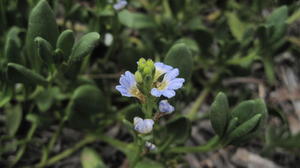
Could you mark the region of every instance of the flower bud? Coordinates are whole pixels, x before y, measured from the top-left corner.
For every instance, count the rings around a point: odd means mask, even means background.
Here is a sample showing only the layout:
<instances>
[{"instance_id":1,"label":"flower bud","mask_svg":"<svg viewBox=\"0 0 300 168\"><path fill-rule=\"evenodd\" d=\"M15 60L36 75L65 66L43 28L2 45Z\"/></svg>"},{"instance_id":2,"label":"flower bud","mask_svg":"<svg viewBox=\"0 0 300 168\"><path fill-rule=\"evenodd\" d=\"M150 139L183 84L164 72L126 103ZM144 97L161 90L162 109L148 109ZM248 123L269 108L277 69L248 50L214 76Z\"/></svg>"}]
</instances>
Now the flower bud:
<instances>
[{"instance_id":1,"label":"flower bud","mask_svg":"<svg viewBox=\"0 0 300 168\"><path fill-rule=\"evenodd\" d=\"M136 71L135 74L135 79L137 83L142 83L143 82L143 78L140 72L138 71Z\"/></svg>"},{"instance_id":2,"label":"flower bud","mask_svg":"<svg viewBox=\"0 0 300 168\"><path fill-rule=\"evenodd\" d=\"M167 100L161 100L159 104L159 109L161 113L164 113L169 114L173 112L174 111L174 107L173 106L169 104Z\"/></svg>"},{"instance_id":3,"label":"flower bud","mask_svg":"<svg viewBox=\"0 0 300 168\"><path fill-rule=\"evenodd\" d=\"M153 128L154 121L151 119L143 119L139 117L134 117L134 129L138 132L142 134L146 134L151 132Z\"/></svg>"},{"instance_id":4,"label":"flower bud","mask_svg":"<svg viewBox=\"0 0 300 168\"><path fill-rule=\"evenodd\" d=\"M147 141L145 144L145 147L151 151L155 150L156 149L156 145L155 145L152 143Z\"/></svg>"},{"instance_id":5,"label":"flower bud","mask_svg":"<svg viewBox=\"0 0 300 168\"><path fill-rule=\"evenodd\" d=\"M147 66L143 69L143 73L146 75L151 75L152 71L152 68Z\"/></svg>"},{"instance_id":6,"label":"flower bud","mask_svg":"<svg viewBox=\"0 0 300 168\"><path fill-rule=\"evenodd\" d=\"M142 72L146 65L146 60L144 58L140 58L137 64L138 64L138 71Z\"/></svg>"}]
</instances>

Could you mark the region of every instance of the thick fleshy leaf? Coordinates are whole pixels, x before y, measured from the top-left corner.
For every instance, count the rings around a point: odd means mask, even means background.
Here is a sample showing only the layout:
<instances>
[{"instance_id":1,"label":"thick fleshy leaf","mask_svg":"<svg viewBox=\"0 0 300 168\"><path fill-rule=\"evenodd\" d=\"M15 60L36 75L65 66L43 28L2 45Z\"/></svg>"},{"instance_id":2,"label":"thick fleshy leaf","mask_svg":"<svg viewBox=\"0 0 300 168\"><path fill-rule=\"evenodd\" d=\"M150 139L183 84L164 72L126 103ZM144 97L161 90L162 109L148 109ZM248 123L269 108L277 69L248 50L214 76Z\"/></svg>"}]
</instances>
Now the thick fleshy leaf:
<instances>
[{"instance_id":1,"label":"thick fleshy leaf","mask_svg":"<svg viewBox=\"0 0 300 168\"><path fill-rule=\"evenodd\" d=\"M189 48L193 55L198 55L200 51L200 50L196 41L190 38L182 38L178 40L174 43L183 43Z\"/></svg>"},{"instance_id":2,"label":"thick fleshy leaf","mask_svg":"<svg viewBox=\"0 0 300 168\"><path fill-rule=\"evenodd\" d=\"M22 58L20 53L21 47L21 41L19 37L19 35L23 30L17 27L11 27L6 36L6 40L4 50L4 55L6 59L7 62L12 62L16 63L23 64L24 60L23 56Z\"/></svg>"},{"instance_id":3,"label":"thick fleshy leaf","mask_svg":"<svg viewBox=\"0 0 300 168\"><path fill-rule=\"evenodd\" d=\"M251 133L251 132L256 131L254 130L255 128L257 129L258 126L262 117L262 114L257 114L245 122L240 125L235 129L228 135L227 142L236 141L239 139L237 138L243 138L243 136L244 136Z\"/></svg>"},{"instance_id":4,"label":"thick fleshy leaf","mask_svg":"<svg viewBox=\"0 0 300 168\"><path fill-rule=\"evenodd\" d=\"M250 100L244 101L239 104L233 109L231 114L232 118L237 117L238 119L238 124L241 124L245 122L257 114L262 114L262 118L265 118L267 114L267 110L264 102L260 99L256 99L254 100Z\"/></svg>"},{"instance_id":5,"label":"thick fleshy leaf","mask_svg":"<svg viewBox=\"0 0 300 168\"><path fill-rule=\"evenodd\" d=\"M100 156L94 149L86 147L86 148L83 149L81 153L81 164L83 168L104 168L106 167Z\"/></svg>"},{"instance_id":6,"label":"thick fleshy leaf","mask_svg":"<svg viewBox=\"0 0 300 168\"><path fill-rule=\"evenodd\" d=\"M247 27L245 26L248 26L239 19L237 14L233 12L228 12L225 14L227 18L227 22L229 26L230 30L232 34L237 40L241 42L246 31Z\"/></svg>"},{"instance_id":7,"label":"thick fleshy leaf","mask_svg":"<svg viewBox=\"0 0 300 168\"><path fill-rule=\"evenodd\" d=\"M227 97L224 93L220 92L216 97L212 105L211 104L210 115L211 124L217 135L218 134L221 138L224 134L228 123L229 111L229 106Z\"/></svg>"},{"instance_id":8,"label":"thick fleshy leaf","mask_svg":"<svg viewBox=\"0 0 300 168\"><path fill-rule=\"evenodd\" d=\"M235 117L230 120L227 128L226 131L227 135L229 133L237 127L238 119L239 118Z\"/></svg>"},{"instance_id":9,"label":"thick fleshy leaf","mask_svg":"<svg viewBox=\"0 0 300 168\"><path fill-rule=\"evenodd\" d=\"M151 28L156 27L156 24L152 18L147 15L141 13L137 13L131 12L127 10L122 10L122 11L118 13L118 17L120 22L124 25L130 28L139 29Z\"/></svg>"},{"instance_id":10,"label":"thick fleshy leaf","mask_svg":"<svg viewBox=\"0 0 300 168\"><path fill-rule=\"evenodd\" d=\"M72 49L72 51L69 59L69 63L71 63L71 64L82 60L84 57L90 54L98 42L100 38L100 35L96 32L92 32L85 35L76 43Z\"/></svg>"},{"instance_id":11,"label":"thick fleshy leaf","mask_svg":"<svg viewBox=\"0 0 300 168\"><path fill-rule=\"evenodd\" d=\"M8 37L5 44L4 53L5 57L8 63L9 62L20 63L22 62L20 56L20 45L19 47L16 41L9 37Z\"/></svg>"},{"instance_id":12,"label":"thick fleshy leaf","mask_svg":"<svg viewBox=\"0 0 300 168\"><path fill-rule=\"evenodd\" d=\"M53 46L55 46L58 35L58 28L56 23L55 16L52 10L47 1L48 0L40 0L38 3L32 10L29 17L28 29L26 39L26 46L27 56L28 60L33 68L37 71L39 71L42 65L41 62L41 58L39 58L36 52L35 48L36 48L34 40L38 36L46 40Z\"/></svg>"},{"instance_id":13,"label":"thick fleshy leaf","mask_svg":"<svg viewBox=\"0 0 300 168\"><path fill-rule=\"evenodd\" d=\"M179 69L179 77L182 77L186 79L187 80L189 80L190 77L192 72L193 66L193 58L191 53L188 47L183 43L175 43L168 52L165 58L164 62L168 65L170 65L174 67Z\"/></svg>"},{"instance_id":14,"label":"thick fleshy leaf","mask_svg":"<svg viewBox=\"0 0 300 168\"><path fill-rule=\"evenodd\" d=\"M21 123L22 119L22 109L20 105L13 105L15 106L6 109L6 126L8 133L8 135L13 136L15 135Z\"/></svg>"},{"instance_id":15,"label":"thick fleshy leaf","mask_svg":"<svg viewBox=\"0 0 300 168\"><path fill-rule=\"evenodd\" d=\"M69 113L68 113L71 126L76 127L74 128L84 129L95 128L97 127L101 117L105 114L102 113L106 112L107 108L105 99L101 90L99 90L96 86L90 85L85 85L78 87L75 91L71 99L71 103L69 105Z\"/></svg>"},{"instance_id":16,"label":"thick fleshy leaf","mask_svg":"<svg viewBox=\"0 0 300 168\"><path fill-rule=\"evenodd\" d=\"M39 110L42 112L44 112L48 110L52 105L54 103L55 97L58 94L57 91L58 88L52 87L54 88L47 88L39 93L36 97L35 99Z\"/></svg>"},{"instance_id":17,"label":"thick fleshy leaf","mask_svg":"<svg viewBox=\"0 0 300 168\"><path fill-rule=\"evenodd\" d=\"M285 6L282 6L274 10L271 14L271 15L268 16L266 21L268 25L274 25L280 23L284 23L288 17L288 10L287 6L283 5Z\"/></svg>"},{"instance_id":18,"label":"thick fleshy leaf","mask_svg":"<svg viewBox=\"0 0 300 168\"><path fill-rule=\"evenodd\" d=\"M68 60L68 59L70 55L71 54L75 39L74 34L72 30L66 29L68 30L63 31L59 36L56 44L56 47L62 50L63 51L64 59L64 60Z\"/></svg>"},{"instance_id":19,"label":"thick fleshy leaf","mask_svg":"<svg viewBox=\"0 0 300 168\"><path fill-rule=\"evenodd\" d=\"M48 81L42 76L31 70L21 65L13 63L8 63L7 68L7 73L8 79L12 82L17 83L21 83L31 85L47 85Z\"/></svg>"},{"instance_id":20,"label":"thick fleshy leaf","mask_svg":"<svg viewBox=\"0 0 300 168\"><path fill-rule=\"evenodd\" d=\"M13 96L13 86L9 86L9 84L1 84L0 87L0 107L2 107L7 103L10 101Z\"/></svg>"},{"instance_id":21,"label":"thick fleshy leaf","mask_svg":"<svg viewBox=\"0 0 300 168\"><path fill-rule=\"evenodd\" d=\"M46 40L40 37L36 37L35 40L37 52L37 55L43 60L45 64L49 65L53 63L53 48L50 43Z\"/></svg>"},{"instance_id":22,"label":"thick fleshy leaf","mask_svg":"<svg viewBox=\"0 0 300 168\"><path fill-rule=\"evenodd\" d=\"M286 23L288 18L288 10L287 6L281 6L281 7L274 10L271 15L267 18L266 23L266 25L270 27L271 35L270 41L271 41L274 43L279 43L282 39L285 34L287 27ZM276 46L278 45L272 44Z\"/></svg>"}]
</instances>

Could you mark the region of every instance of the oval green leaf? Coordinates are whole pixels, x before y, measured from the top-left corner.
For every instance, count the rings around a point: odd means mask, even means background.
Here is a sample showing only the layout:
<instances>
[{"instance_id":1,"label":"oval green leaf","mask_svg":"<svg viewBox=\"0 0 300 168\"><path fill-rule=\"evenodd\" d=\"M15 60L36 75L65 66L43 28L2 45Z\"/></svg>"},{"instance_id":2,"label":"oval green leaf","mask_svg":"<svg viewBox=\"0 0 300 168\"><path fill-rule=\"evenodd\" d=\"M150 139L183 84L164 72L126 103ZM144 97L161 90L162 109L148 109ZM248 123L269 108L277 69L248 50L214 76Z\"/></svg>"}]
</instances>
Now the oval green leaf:
<instances>
[{"instance_id":1,"label":"oval green leaf","mask_svg":"<svg viewBox=\"0 0 300 168\"><path fill-rule=\"evenodd\" d=\"M21 65L13 63L8 63L7 68L7 75L9 80L15 83L21 83L31 85L47 85L48 83L48 82L44 77L29 69Z\"/></svg>"},{"instance_id":2,"label":"oval green leaf","mask_svg":"<svg viewBox=\"0 0 300 168\"><path fill-rule=\"evenodd\" d=\"M210 115L211 124L216 133L217 134L221 137L224 135L226 128L228 120L229 114L229 106L227 97L224 93L220 92L216 97L212 105L211 104Z\"/></svg>"},{"instance_id":3,"label":"oval green leaf","mask_svg":"<svg viewBox=\"0 0 300 168\"><path fill-rule=\"evenodd\" d=\"M179 76L184 78L188 81L192 73L193 65L193 58L191 53L188 47L183 43L175 43L168 52L164 61L167 64L179 69Z\"/></svg>"},{"instance_id":4,"label":"oval green leaf","mask_svg":"<svg viewBox=\"0 0 300 168\"><path fill-rule=\"evenodd\" d=\"M86 147L82 150L80 160L81 158L81 163L83 168L106 168L106 167L100 156L94 149Z\"/></svg>"},{"instance_id":5,"label":"oval green leaf","mask_svg":"<svg viewBox=\"0 0 300 168\"><path fill-rule=\"evenodd\" d=\"M100 35L96 32L92 32L83 36L74 46L72 50L72 51L71 55L69 59L69 63L71 63L71 64L82 60L84 57L91 53L94 48L98 42L100 38Z\"/></svg>"}]
</instances>

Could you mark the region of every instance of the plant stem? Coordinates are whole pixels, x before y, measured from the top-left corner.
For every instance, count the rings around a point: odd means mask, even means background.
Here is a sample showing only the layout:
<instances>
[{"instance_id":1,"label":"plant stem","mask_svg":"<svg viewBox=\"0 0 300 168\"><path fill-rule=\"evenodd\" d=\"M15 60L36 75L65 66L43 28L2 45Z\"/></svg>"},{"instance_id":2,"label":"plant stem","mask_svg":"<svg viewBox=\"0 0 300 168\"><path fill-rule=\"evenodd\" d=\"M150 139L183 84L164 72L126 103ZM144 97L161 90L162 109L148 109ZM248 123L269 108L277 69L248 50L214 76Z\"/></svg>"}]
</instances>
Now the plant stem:
<instances>
[{"instance_id":1,"label":"plant stem","mask_svg":"<svg viewBox=\"0 0 300 168\"><path fill-rule=\"evenodd\" d=\"M197 115L198 110L201 106L211 90L214 84L218 81L220 74L222 71L218 72L215 73L215 74L210 80L203 91L200 93L196 100L193 104L190 110L187 114L187 118L191 120L192 121L196 120L198 118Z\"/></svg>"},{"instance_id":2,"label":"plant stem","mask_svg":"<svg viewBox=\"0 0 300 168\"><path fill-rule=\"evenodd\" d=\"M96 139L96 137L94 136L86 136L85 138L76 144L71 148L67 149L59 154L55 156L54 156L47 161L46 161L45 165L48 166L49 166L69 156L78 150L82 147L90 143L95 141Z\"/></svg>"},{"instance_id":3,"label":"plant stem","mask_svg":"<svg viewBox=\"0 0 300 168\"><path fill-rule=\"evenodd\" d=\"M52 136L48 145L44 150L43 153L41 160L37 167L44 167L47 161L49 154L52 150L63 128L65 121L63 118L60 122L58 129L56 129L56 130L53 136Z\"/></svg>"},{"instance_id":4,"label":"plant stem","mask_svg":"<svg viewBox=\"0 0 300 168\"><path fill-rule=\"evenodd\" d=\"M193 104L190 110L187 115L187 118L191 120L192 121L196 119L197 117L196 118L198 110L203 103L203 102L208 95L211 89L210 87L206 87L199 95L196 100Z\"/></svg>"},{"instance_id":5,"label":"plant stem","mask_svg":"<svg viewBox=\"0 0 300 168\"><path fill-rule=\"evenodd\" d=\"M33 135L37 128L37 124L36 123L32 123L32 124L27 134L25 142L19 149L17 153L15 158L10 167L12 167L18 163L18 162L21 158L25 152L27 147L27 143L31 141Z\"/></svg>"},{"instance_id":6,"label":"plant stem","mask_svg":"<svg viewBox=\"0 0 300 168\"><path fill-rule=\"evenodd\" d=\"M195 146L190 146L176 147L172 148L167 152L176 153L183 153L200 152L206 152L217 149L217 148L221 147L220 142L220 138L217 136L215 136L209 140L205 145Z\"/></svg>"},{"instance_id":7,"label":"plant stem","mask_svg":"<svg viewBox=\"0 0 300 168\"><path fill-rule=\"evenodd\" d=\"M121 151L121 152L126 153L129 151L127 149L128 145L128 144L124 142L118 140L104 135L97 135L98 138L102 141L107 143Z\"/></svg>"},{"instance_id":8,"label":"plant stem","mask_svg":"<svg viewBox=\"0 0 300 168\"><path fill-rule=\"evenodd\" d=\"M268 57L263 59L263 61L264 67L266 76L267 76L268 81L270 84L274 84L275 80L274 67L273 63L271 58L268 58L270 56L266 56Z\"/></svg>"}]
</instances>

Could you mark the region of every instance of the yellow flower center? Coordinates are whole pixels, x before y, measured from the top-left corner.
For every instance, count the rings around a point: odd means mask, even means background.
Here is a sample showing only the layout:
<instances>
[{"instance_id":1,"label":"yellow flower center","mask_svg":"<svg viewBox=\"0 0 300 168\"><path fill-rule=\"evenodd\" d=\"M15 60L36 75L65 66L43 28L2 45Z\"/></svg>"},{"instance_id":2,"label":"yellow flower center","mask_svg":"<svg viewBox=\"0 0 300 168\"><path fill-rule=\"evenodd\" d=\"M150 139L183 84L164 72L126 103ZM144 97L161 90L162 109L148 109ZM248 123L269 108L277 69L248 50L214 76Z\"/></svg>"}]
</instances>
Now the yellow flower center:
<instances>
[{"instance_id":1,"label":"yellow flower center","mask_svg":"<svg viewBox=\"0 0 300 168\"><path fill-rule=\"evenodd\" d=\"M161 81L163 82L157 82L156 84L156 88L159 90L163 90L167 87L168 83L165 81Z\"/></svg>"},{"instance_id":2,"label":"yellow flower center","mask_svg":"<svg viewBox=\"0 0 300 168\"><path fill-rule=\"evenodd\" d=\"M131 94L135 97L137 98L142 102L146 101L145 100L144 96L139 90L137 87L132 87L129 92L131 93L129 94Z\"/></svg>"}]
</instances>

